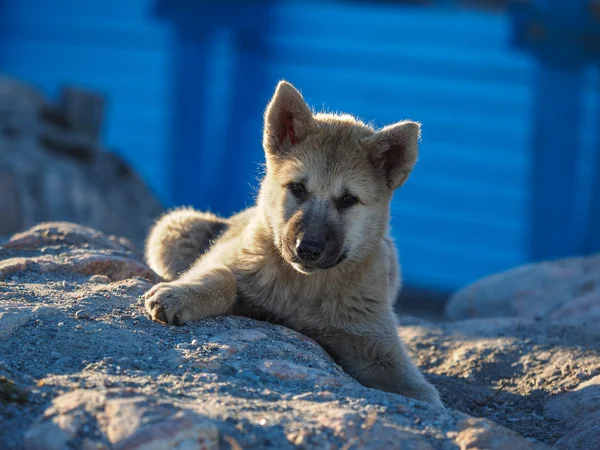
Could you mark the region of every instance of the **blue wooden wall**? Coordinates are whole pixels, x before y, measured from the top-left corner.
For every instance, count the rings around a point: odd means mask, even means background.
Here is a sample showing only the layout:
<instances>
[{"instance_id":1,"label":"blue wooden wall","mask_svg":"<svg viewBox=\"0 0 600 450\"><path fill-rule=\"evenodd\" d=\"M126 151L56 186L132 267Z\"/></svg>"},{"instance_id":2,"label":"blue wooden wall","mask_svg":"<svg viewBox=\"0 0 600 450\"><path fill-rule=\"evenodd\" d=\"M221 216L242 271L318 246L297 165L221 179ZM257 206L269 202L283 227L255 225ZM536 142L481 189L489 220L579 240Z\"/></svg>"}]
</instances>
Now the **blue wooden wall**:
<instances>
[{"instance_id":1,"label":"blue wooden wall","mask_svg":"<svg viewBox=\"0 0 600 450\"><path fill-rule=\"evenodd\" d=\"M399 246L406 284L451 290L482 276L530 261L531 222L532 122L536 66L533 58L510 47L510 19L506 15L460 10L372 5L356 2L282 2L257 16L248 11L239 13L233 25L246 29L241 35L205 11L189 16L185 31L164 11L157 14L153 0L79 2L74 0L4 0L4 10L0 18L0 69L32 82L51 94L61 82L74 82L106 92L111 103L105 142L116 147L142 173L167 204L189 203L226 214L251 204L258 166L263 160L261 144L262 112L278 79L285 78L297 85L314 108L350 112L379 126L408 117L423 123L422 154L412 177L394 199L392 229ZM590 171L596 146L598 77L594 70L588 70L582 96L581 157L578 161L578 206L572 222L575 230L584 230L589 212ZM269 32L253 34L257 22Z\"/></svg>"}]
</instances>

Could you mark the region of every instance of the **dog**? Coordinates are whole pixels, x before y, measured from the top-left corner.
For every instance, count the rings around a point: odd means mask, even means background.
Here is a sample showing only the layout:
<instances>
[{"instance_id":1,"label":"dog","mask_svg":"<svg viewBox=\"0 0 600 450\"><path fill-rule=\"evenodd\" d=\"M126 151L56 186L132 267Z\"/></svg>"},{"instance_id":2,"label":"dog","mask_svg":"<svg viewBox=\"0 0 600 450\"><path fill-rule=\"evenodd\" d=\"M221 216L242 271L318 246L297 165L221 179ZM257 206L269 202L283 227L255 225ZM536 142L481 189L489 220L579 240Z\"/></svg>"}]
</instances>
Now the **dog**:
<instances>
[{"instance_id":1,"label":"dog","mask_svg":"<svg viewBox=\"0 0 600 450\"><path fill-rule=\"evenodd\" d=\"M349 115L312 113L299 91L287 81L280 81L265 111L263 141L266 159L266 169L255 205L229 218L224 218L187 208L174 209L159 219L149 233L145 253L149 266L166 281L156 285L145 294L145 306L152 319L161 323L178 325L220 315L239 315L283 325L309 336L322 346L345 371L364 386L402 395L443 407L438 392L424 377L412 361L398 335L394 304L400 289L400 272L395 245L389 236L390 204L394 191L405 183L417 159L420 124L404 120L377 130Z\"/></svg>"}]
</instances>

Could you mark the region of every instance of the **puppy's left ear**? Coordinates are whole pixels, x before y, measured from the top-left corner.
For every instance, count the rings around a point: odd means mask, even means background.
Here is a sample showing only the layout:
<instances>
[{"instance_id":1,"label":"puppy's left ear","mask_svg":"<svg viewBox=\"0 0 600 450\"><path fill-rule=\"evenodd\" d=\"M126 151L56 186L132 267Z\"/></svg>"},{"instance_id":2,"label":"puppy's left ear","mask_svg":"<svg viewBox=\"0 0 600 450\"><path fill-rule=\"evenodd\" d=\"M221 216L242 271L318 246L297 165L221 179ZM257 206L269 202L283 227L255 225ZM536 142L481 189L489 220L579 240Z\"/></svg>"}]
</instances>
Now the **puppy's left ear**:
<instances>
[{"instance_id":1,"label":"puppy's left ear","mask_svg":"<svg viewBox=\"0 0 600 450\"><path fill-rule=\"evenodd\" d=\"M395 124L387 126L377 132L372 136L364 139L360 142L367 150L372 164L386 179L389 188L393 190L404 184L417 160L418 150L418 141L420 137L420 124L412 121L402 121Z\"/></svg>"}]
</instances>

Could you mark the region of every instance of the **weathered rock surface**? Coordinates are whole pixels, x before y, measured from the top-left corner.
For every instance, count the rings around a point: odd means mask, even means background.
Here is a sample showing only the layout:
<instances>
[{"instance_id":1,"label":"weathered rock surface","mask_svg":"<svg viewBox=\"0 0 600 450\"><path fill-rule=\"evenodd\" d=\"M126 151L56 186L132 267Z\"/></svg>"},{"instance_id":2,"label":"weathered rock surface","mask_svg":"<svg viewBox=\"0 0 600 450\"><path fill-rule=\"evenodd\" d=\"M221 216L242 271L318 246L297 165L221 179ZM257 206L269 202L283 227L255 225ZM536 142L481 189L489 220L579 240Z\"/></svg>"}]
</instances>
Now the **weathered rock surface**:
<instances>
[{"instance_id":1,"label":"weathered rock surface","mask_svg":"<svg viewBox=\"0 0 600 450\"><path fill-rule=\"evenodd\" d=\"M600 319L600 254L589 257L573 258L527 265L486 277L464 288L451 297L446 308L446 316L452 320L480 317L491 317L510 316L548 319L575 324L587 323L596 324Z\"/></svg>"},{"instance_id":2,"label":"weathered rock surface","mask_svg":"<svg viewBox=\"0 0 600 450\"><path fill-rule=\"evenodd\" d=\"M530 406L545 423L544 427L556 437L555 447L562 449L581 448L600 448L600 383L598 357L600 330L597 324L600 320L600 254L589 257L572 258L527 265L484 278L461 290L452 297L446 307L446 315L450 319L482 318L453 323L453 327L463 323L468 330L478 323L498 333L494 323L519 324L523 331L517 333L509 329L503 332L503 338L494 343L494 349L488 349L494 361L514 353L502 350L508 346L518 345L521 356L510 361L519 381L503 391L517 394L528 401ZM520 421L525 427L510 427L527 435L532 425L538 427L543 425ZM478 357L470 359L476 367L484 362ZM502 424L496 413L491 418ZM514 342L514 336L520 336L520 343ZM443 366L441 373L449 368Z\"/></svg>"},{"instance_id":3,"label":"weathered rock surface","mask_svg":"<svg viewBox=\"0 0 600 450\"><path fill-rule=\"evenodd\" d=\"M595 415L594 401L585 397L600 373L600 334L593 329L530 319L482 319L436 324L413 318L402 319L401 333L429 379L439 388L448 409L442 410L399 396L364 388L344 373L315 342L286 328L239 317L222 317L180 327L168 327L148 321L140 297L158 278L130 251L126 242L71 223L44 224L16 236L0 249L0 442L6 449L108 449L291 448L522 449L545 448L545 443L562 448L573 443L589 449L597 424L572 420L556 402L563 400L576 409L586 405L587 416Z\"/></svg>"},{"instance_id":4,"label":"weathered rock surface","mask_svg":"<svg viewBox=\"0 0 600 450\"><path fill-rule=\"evenodd\" d=\"M556 443L556 447L561 449L584 448L592 448L600 446L600 375L595 377L581 384L572 391L561 395L554 398L545 405L545 415L550 418L556 419L566 424L571 430Z\"/></svg>"},{"instance_id":5,"label":"weathered rock surface","mask_svg":"<svg viewBox=\"0 0 600 450\"><path fill-rule=\"evenodd\" d=\"M104 107L102 98L93 93L74 88L64 88L60 104L51 104L32 87L13 79L0 75L0 193L0 209L2 216L0 223L0 237L15 233L43 221L62 220L88 225L110 234L117 233L128 238L141 248L148 227L163 209L150 190L122 159L101 147L97 140L100 129Z\"/></svg>"},{"instance_id":6,"label":"weathered rock surface","mask_svg":"<svg viewBox=\"0 0 600 450\"><path fill-rule=\"evenodd\" d=\"M417 361L440 391L446 404L475 417L484 417L509 428L524 436L552 444L570 433L582 439L576 421L565 419L569 414L562 401L558 407L566 415L557 415L555 406L565 393L589 383L597 383L600 372L600 329L591 328L587 329L571 325L521 318L500 318L496 319L477 319L435 324L423 322L401 327L400 332L417 357ZM594 440L586 440L588 446L572 448L594 448ZM573 404L571 410L578 408Z\"/></svg>"}]
</instances>

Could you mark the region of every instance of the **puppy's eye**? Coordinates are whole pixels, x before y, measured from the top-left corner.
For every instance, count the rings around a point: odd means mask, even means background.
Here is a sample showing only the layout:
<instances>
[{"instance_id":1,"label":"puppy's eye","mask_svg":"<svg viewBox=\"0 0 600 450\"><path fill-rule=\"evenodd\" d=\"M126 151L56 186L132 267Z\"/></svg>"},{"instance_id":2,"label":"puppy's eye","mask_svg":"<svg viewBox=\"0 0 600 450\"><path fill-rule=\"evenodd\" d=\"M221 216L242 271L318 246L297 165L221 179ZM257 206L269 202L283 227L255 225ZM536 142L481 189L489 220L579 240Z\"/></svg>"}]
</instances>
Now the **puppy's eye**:
<instances>
[{"instance_id":1,"label":"puppy's eye","mask_svg":"<svg viewBox=\"0 0 600 450\"><path fill-rule=\"evenodd\" d=\"M304 198L306 194L306 189L302 183L292 183L288 185L288 188L292 195L297 198L300 199Z\"/></svg>"},{"instance_id":2,"label":"puppy's eye","mask_svg":"<svg viewBox=\"0 0 600 450\"><path fill-rule=\"evenodd\" d=\"M346 194L341 198L339 203L342 208L348 208L353 206L358 202L357 198L349 194Z\"/></svg>"}]
</instances>

